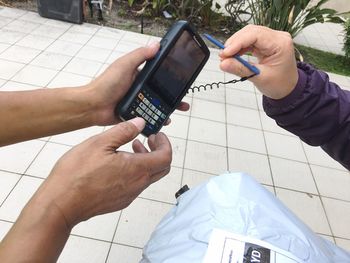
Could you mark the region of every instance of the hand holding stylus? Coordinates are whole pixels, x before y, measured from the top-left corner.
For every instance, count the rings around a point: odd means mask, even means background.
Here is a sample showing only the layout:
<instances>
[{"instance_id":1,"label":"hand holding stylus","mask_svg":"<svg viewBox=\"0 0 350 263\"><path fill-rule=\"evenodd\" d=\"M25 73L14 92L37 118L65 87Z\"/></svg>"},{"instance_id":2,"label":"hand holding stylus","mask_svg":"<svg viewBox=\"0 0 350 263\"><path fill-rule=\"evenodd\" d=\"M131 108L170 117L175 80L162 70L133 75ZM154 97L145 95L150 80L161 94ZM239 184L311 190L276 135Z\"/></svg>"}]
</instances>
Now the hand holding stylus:
<instances>
[{"instance_id":1,"label":"hand holding stylus","mask_svg":"<svg viewBox=\"0 0 350 263\"><path fill-rule=\"evenodd\" d=\"M247 76L252 73L247 67L237 60L231 58L237 54L243 54L249 51L258 59L258 63L254 65L260 70L260 74L250 79L254 84L264 95L273 99L280 99L290 94L296 85L298 78L298 74L294 52L293 41L289 33L273 30L267 27L252 25L248 25L233 35L226 41L224 50L219 54L222 60L220 67L223 71L228 72L242 77Z\"/></svg>"}]
</instances>

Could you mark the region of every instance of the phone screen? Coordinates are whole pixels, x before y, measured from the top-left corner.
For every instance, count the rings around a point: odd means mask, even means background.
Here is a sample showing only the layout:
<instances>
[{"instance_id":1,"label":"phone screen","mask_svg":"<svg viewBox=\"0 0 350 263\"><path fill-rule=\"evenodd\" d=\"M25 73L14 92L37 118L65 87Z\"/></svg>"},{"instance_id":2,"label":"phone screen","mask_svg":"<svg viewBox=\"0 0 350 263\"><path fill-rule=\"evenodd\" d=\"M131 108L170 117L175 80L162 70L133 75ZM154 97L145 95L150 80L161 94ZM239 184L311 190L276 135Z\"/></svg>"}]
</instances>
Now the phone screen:
<instances>
[{"instance_id":1,"label":"phone screen","mask_svg":"<svg viewBox=\"0 0 350 263\"><path fill-rule=\"evenodd\" d=\"M149 87L162 97L169 105L173 106L192 77L205 58L205 54L197 42L193 38L193 37L188 31L184 30L174 46L172 48L165 59L160 65L148 82Z\"/></svg>"}]
</instances>

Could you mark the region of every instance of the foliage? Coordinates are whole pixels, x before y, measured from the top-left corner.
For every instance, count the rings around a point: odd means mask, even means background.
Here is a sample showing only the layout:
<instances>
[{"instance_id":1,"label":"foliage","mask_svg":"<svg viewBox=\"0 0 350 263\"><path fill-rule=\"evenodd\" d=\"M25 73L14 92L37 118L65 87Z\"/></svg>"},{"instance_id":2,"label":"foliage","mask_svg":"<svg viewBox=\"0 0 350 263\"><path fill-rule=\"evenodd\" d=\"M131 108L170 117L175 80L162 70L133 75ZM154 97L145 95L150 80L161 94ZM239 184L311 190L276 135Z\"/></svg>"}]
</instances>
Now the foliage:
<instances>
[{"instance_id":1,"label":"foliage","mask_svg":"<svg viewBox=\"0 0 350 263\"><path fill-rule=\"evenodd\" d=\"M247 0L254 24L267 26L273 29L285 31L289 32L294 37L304 28L315 23L322 22L344 23L345 20L333 9L324 8L321 6L330 0L320 0L315 4L310 4L311 0Z\"/></svg>"},{"instance_id":2,"label":"foliage","mask_svg":"<svg viewBox=\"0 0 350 263\"><path fill-rule=\"evenodd\" d=\"M343 49L345 52L345 56L350 59L350 18L348 18L346 22L344 24L345 31L344 40L344 45Z\"/></svg>"},{"instance_id":3,"label":"foliage","mask_svg":"<svg viewBox=\"0 0 350 263\"><path fill-rule=\"evenodd\" d=\"M346 58L345 56L338 55L331 53L322 51L308 47L300 45L296 45L297 49L300 51L304 58L304 61L315 66L315 67L324 71L330 72L347 76L350 76L350 58Z\"/></svg>"},{"instance_id":4,"label":"foliage","mask_svg":"<svg viewBox=\"0 0 350 263\"><path fill-rule=\"evenodd\" d=\"M228 0L225 5L225 9L228 14L229 14L230 18L230 26L228 26L234 30L232 31L237 31L247 25L249 21L252 17L251 11L250 13L249 5L247 5L245 0Z\"/></svg>"}]
</instances>

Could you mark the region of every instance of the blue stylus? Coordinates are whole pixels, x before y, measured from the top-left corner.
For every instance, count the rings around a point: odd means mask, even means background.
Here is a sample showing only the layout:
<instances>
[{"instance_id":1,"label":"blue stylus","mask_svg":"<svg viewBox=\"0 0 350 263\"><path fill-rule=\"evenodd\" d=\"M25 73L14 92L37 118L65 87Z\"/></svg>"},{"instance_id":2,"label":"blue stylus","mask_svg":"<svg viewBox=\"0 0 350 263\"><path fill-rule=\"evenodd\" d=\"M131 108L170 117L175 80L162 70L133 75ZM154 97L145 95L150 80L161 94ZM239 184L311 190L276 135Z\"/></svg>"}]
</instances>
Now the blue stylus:
<instances>
[{"instance_id":1,"label":"blue stylus","mask_svg":"<svg viewBox=\"0 0 350 263\"><path fill-rule=\"evenodd\" d=\"M260 73L260 70L256 67L250 64L239 56L239 55L235 54L237 55L232 56L236 59L251 71L257 75ZM222 49L226 48L225 47L222 43L217 40L210 35L208 34L203 34L203 36L218 47Z\"/></svg>"}]
</instances>

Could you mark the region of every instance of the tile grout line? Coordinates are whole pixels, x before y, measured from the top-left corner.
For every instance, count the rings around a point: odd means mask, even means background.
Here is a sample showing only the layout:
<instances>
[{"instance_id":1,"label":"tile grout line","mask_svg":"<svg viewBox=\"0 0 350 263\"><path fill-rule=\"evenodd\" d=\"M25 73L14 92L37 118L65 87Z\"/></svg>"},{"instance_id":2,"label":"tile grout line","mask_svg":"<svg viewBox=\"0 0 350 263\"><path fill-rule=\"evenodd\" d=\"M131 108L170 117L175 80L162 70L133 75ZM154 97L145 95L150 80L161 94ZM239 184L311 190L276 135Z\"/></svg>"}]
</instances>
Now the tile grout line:
<instances>
[{"instance_id":1,"label":"tile grout line","mask_svg":"<svg viewBox=\"0 0 350 263\"><path fill-rule=\"evenodd\" d=\"M263 128L262 119L261 115L259 112L259 117L261 128L261 129L263 136L264 143L267 159L270 173L270 177L272 181L273 187L274 192L276 197L277 197L276 185L275 184L272 168L271 164L271 160L270 157L272 157L269 152L268 150L266 137L265 132ZM257 90L257 86L256 88L254 84L255 90L254 88L255 93L256 103L259 104L259 100L258 96L261 96L260 92L258 95ZM265 114L265 112L261 113L264 114Z\"/></svg>"},{"instance_id":2,"label":"tile grout line","mask_svg":"<svg viewBox=\"0 0 350 263\"><path fill-rule=\"evenodd\" d=\"M20 178L19 179L14 186L13 186L11 190L7 195L1 203L0 206L1 208L4 203L5 203L16 187L25 175L29 168L31 166L38 156L42 151L45 147L48 142L46 141L38 152L34 157L33 159L24 171L24 172L20 174Z\"/></svg>"},{"instance_id":3,"label":"tile grout line","mask_svg":"<svg viewBox=\"0 0 350 263\"><path fill-rule=\"evenodd\" d=\"M324 203L317 184L316 179L312 170L311 165L309 162L308 157L305 150L303 143L302 143L300 139L300 143L301 145L306 158L308 167L313 179L316 190L318 194L318 197L321 203L323 211L325 215L329 229L331 233L334 243L335 243L334 233L332 228L330 222L327 211L325 207Z\"/></svg>"},{"instance_id":4,"label":"tile grout line","mask_svg":"<svg viewBox=\"0 0 350 263\"><path fill-rule=\"evenodd\" d=\"M182 165L181 169L182 169L180 185L179 187L181 188L183 185L184 181L185 165L186 161L187 149L189 138L188 140L190 128L192 115L193 95L192 97L191 95L190 104L189 102L190 107L189 112L188 125L186 135L185 144L184 155L182 163ZM169 137L171 137L170 135Z\"/></svg>"},{"instance_id":5,"label":"tile grout line","mask_svg":"<svg viewBox=\"0 0 350 263\"><path fill-rule=\"evenodd\" d=\"M118 228L121 218L122 214L124 209L123 208L120 212L117 222L112 238L110 243L108 251L106 255L105 263L107 263L111 249L112 249L113 241L116 235Z\"/></svg>"}]
</instances>

